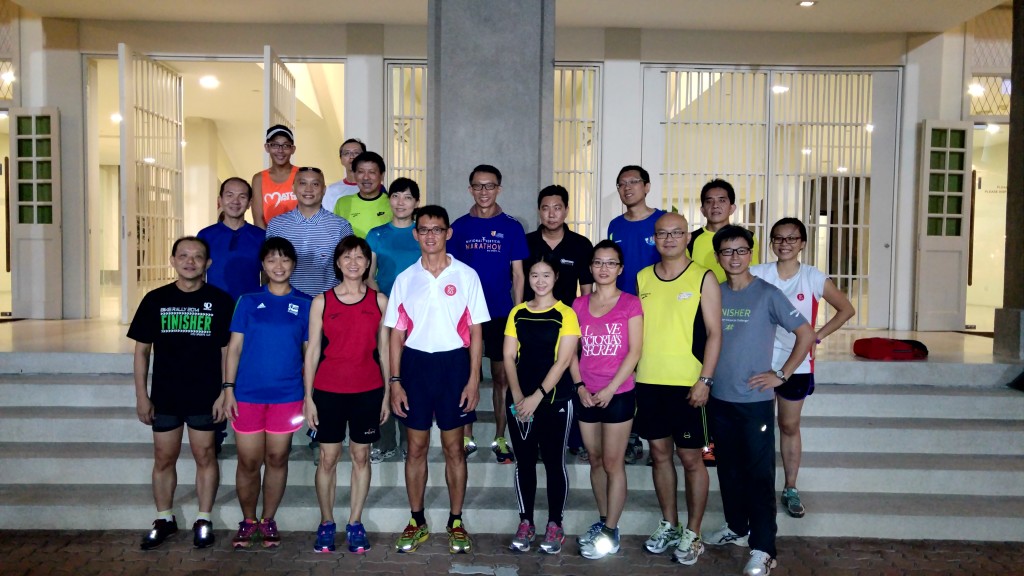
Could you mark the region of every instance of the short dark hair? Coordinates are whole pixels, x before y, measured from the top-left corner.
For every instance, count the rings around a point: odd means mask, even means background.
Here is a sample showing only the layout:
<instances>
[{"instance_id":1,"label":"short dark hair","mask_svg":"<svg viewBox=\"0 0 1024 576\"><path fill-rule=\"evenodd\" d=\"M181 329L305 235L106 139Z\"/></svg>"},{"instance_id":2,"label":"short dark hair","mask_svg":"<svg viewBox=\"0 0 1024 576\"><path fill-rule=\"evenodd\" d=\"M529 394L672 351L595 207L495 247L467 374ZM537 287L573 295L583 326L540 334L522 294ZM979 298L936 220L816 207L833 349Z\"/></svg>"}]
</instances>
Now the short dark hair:
<instances>
[{"instance_id":1,"label":"short dark hair","mask_svg":"<svg viewBox=\"0 0 1024 576\"><path fill-rule=\"evenodd\" d=\"M184 242L195 242L203 246L207 259L210 257L210 248L208 243L204 239L194 236L183 236L174 241L171 253L172 257L176 255L179 245Z\"/></svg>"},{"instance_id":2,"label":"short dark hair","mask_svg":"<svg viewBox=\"0 0 1024 576\"><path fill-rule=\"evenodd\" d=\"M357 138L349 138L342 143L339 147L339 158L342 153L345 146L352 143L355 143L359 145L361 149L361 153L368 151L364 142Z\"/></svg>"},{"instance_id":3,"label":"short dark hair","mask_svg":"<svg viewBox=\"0 0 1024 576\"><path fill-rule=\"evenodd\" d=\"M749 248L753 249L753 234L747 229L737 225L726 225L717 231L712 238L713 249L717 253L720 249L723 242L737 238L741 238L745 240Z\"/></svg>"},{"instance_id":4,"label":"short dark hair","mask_svg":"<svg viewBox=\"0 0 1024 576\"><path fill-rule=\"evenodd\" d=\"M413 180L405 177L401 177L394 180L388 188L388 195L390 196L399 192L409 191L415 200L420 200L420 189L418 184Z\"/></svg>"},{"instance_id":5,"label":"short dark hair","mask_svg":"<svg viewBox=\"0 0 1024 576\"><path fill-rule=\"evenodd\" d=\"M591 262L596 256L596 252L601 249L611 249L615 251L620 262L620 263L624 265L624 254L620 245L612 240L608 239L600 241L595 245L591 254Z\"/></svg>"},{"instance_id":6,"label":"short dark hair","mask_svg":"<svg viewBox=\"0 0 1024 576\"><path fill-rule=\"evenodd\" d=\"M250 183L244 179L236 176L228 178L221 183L218 196L222 197L225 191L226 185L231 182L238 182L244 185L248 193L249 198L251 201L252 197L253 191Z\"/></svg>"},{"instance_id":7,"label":"short dark hair","mask_svg":"<svg viewBox=\"0 0 1024 576\"><path fill-rule=\"evenodd\" d=\"M414 221L416 226L418 226L420 219L424 217L432 217L442 219L445 227L450 227L450 222L447 210L441 206L437 205L427 205L418 208L414 214Z\"/></svg>"},{"instance_id":8,"label":"short dark hair","mask_svg":"<svg viewBox=\"0 0 1024 576\"><path fill-rule=\"evenodd\" d=\"M788 225L794 225L798 230L802 241L807 242L807 232L806 227L803 222L796 218L792 217L784 217L772 225L769 238L773 237L776 229L781 226Z\"/></svg>"},{"instance_id":9,"label":"short dark hair","mask_svg":"<svg viewBox=\"0 0 1024 576\"><path fill-rule=\"evenodd\" d=\"M372 252L370 247L365 239L354 235L349 235L342 239L335 248L333 256L333 266L336 278L339 282L345 278L337 263L341 256L348 252L356 249L360 250L367 261L367 268L363 274L363 280L366 280L369 276L370 263L372 259Z\"/></svg>"},{"instance_id":10,"label":"short dark hair","mask_svg":"<svg viewBox=\"0 0 1024 576\"><path fill-rule=\"evenodd\" d=\"M616 178L616 182L625 173L631 171L636 171L640 173L641 178L645 184L650 184L650 177L648 171L642 167L638 165L628 165L621 168Z\"/></svg>"},{"instance_id":11,"label":"short dark hair","mask_svg":"<svg viewBox=\"0 0 1024 576\"><path fill-rule=\"evenodd\" d=\"M700 199L702 204L705 200L705 196L709 190L720 188L726 191L731 204L736 204L736 196L733 186L727 181L723 179L717 178L709 181L701 188Z\"/></svg>"},{"instance_id":12,"label":"short dark hair","mask_svg":"<svg viewBox=\"0 0 1024 576\"><path fill-rule=\"evenodd\" d=\"M469 184L472 184L474 175L478 172L493 174L497 178L497 183L500 187L502 180L502 173L495 167L488 164L479 164L471 172L469 176Z\"/></svg>"},{"instance_id":13,"label":"short dark hair","mask_svg":"<svg viewBox=\"0 0 1024 576\"><path fill-rule=\"evenodd\" d=\"M266 134L266 142L270 142L272 138L278 135L284 135L293 145L295 141L293 131L288 127L282 124L276 124L267 129Z\"/></svg>"},{"instance_id":14,"label":"short dark hair","mask_svg":"<svg viewBox=\"0 0 1024 576\"><path fill-rule=\"evenodd\" d=\"M364 151L353 159L351 164L353 170L356 170L361 163L371 162L376 164L381 174L385 174L386 166L384 160L379 154L371 151Z\"/></svg>"},{"instance_id":15,"label":"short dark hair","mask_svg":"<svg viewBox=\"0 0 1024 576\"><path fill-rule=\"evenodd\" d=\"M529 264L526 271L527 277L534 266L540 263L547 264L552 270L557 278L560 272L561 264L560 257L556 256L552 251L538 258L534 258Z\"/></svg>"},{"instance_id":16,"label":"short dark hair","mask_svg":"<svg viewBox=\"0 0 1024 576\"><path fill-rule=\"evenodd\" d=\"M540 190L537 201L538 207L539 209L544 198L551 196L558 196L567 208L569 204L569 194L566 188L557 184L555 185L550 185Z\"/></svg>"},{"instance_id":17,"label":"short dark hair","mask_svg":"<svg viewBox=\"0 0 1024 576\"><path fill-rule=\"evenodd\" d=\"M296 250L291 242L285 238L281 237L270 237L265 240L260 249L259 254L259 260L262 262L269 255L275 253L288 258L297 263L298 261Z\"/></svg>"}]
</instances>

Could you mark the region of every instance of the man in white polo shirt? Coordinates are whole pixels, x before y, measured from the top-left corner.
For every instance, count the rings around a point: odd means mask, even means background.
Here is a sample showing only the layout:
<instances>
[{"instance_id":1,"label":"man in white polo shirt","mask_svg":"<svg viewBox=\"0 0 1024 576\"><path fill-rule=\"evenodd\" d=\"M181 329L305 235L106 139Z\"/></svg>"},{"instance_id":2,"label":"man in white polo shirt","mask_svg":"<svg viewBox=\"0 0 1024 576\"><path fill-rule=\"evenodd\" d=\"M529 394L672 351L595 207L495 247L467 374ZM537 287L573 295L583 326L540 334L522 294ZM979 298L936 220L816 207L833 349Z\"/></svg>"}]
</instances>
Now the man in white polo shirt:
<instances>
[{"instance_id":1,"label":"man in white polo shirt","mask_svg":"<svg viewBox=\"0 0 1024 576\"><path fill-rule=\"evenodd\" d=\"M462 426L476 420L475 409L479 400L479 378L483 351L481 324L490 318L477 272L447 253L446 244L452 233L447 212L441 206L431 205L417 209L413 234L420 246L421 258L396 277L384 320L390 331L391 400L393 412L408 428L408 455L405 465L406 485L412 517L396 544L396 551L405 553L415 551L429 536L424 510L424 497L427 475L426 459L432 423L436 420L441 433L450 501L450 513L447 525L450 553L468 553L473 545L461 518L466 489L467 470L462 443Z\"/></svg>"}]
</instances>

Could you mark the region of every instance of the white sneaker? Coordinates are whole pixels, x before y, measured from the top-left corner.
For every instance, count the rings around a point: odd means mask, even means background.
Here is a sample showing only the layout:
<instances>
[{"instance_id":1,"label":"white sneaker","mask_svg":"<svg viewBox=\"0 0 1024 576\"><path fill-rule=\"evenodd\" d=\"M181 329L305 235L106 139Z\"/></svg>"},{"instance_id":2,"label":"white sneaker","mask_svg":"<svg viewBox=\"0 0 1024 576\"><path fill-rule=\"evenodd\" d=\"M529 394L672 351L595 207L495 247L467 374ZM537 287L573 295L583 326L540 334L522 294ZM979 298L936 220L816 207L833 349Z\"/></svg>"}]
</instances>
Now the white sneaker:
<instances>
[{"instance_id":1,"label":"white sneaker","mask_svg":"<svg viewBox=\"0 0 1024 576\"><path fill-rule=\"evenodd\" d=\"M383 456L382 451L378 448L372 448L370 452L370 460L371 464L380 464L383 460Z\"/></svg>"},{"instance_id":2,"label":"white sneaker","mask_svg":"<svg viewBox=\"0 0 1024 576\"><path fill-rule=\"evenodd\" d=\"M777 567L777 561L765 552L755 549L750 552L751 557L745 566L743 572L744 576L768 576L773 568Z\"/></svg>"},{"instance_id":3,"label":"white sneaker","mask_svg":"<svg viewBox=\"0 0 1024 576\"><path fill-rule=\"evenodd\" d=\"M684 529L682 535L676 549L673 554L673 561L685 565L694 565L704 550L703 544L699 535L688 529Z\"/></svg>"},{"instance_id":4,"label":"white sneaker","mask_svg":"<svg viewBox=\"0 0 1024 576\"><path fill-rule=\"evenodd\" d=\"M748 538L750 536L746 535L741 536L732 531L727 524L717 530L703 537L703 541L709 545L719 546L718 545L732 544L743 547L749 547Z\"/></svg>"},{"instance_id":5,"label":"white sneaker","mask_svg":"<svg viewBox=\"0 0 1024 576\"><path fill-rule=\"evenodd\" d=\"M680 534L678 530L672 526L669 522L662 520L655 531L645 542L645 548L652 553L659 554L670 548L678 545L680 541Z\"/></svg>"}]
</instances>

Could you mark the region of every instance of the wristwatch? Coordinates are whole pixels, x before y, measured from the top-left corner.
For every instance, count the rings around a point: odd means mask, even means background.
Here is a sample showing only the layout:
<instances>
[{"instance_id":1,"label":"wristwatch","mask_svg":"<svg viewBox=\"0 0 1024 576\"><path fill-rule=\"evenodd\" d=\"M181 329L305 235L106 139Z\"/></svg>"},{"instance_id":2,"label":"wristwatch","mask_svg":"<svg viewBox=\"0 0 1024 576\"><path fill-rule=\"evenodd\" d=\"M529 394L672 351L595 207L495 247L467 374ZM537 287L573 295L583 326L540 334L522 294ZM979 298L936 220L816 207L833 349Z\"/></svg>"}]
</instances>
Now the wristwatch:
<instances>
[{"instance_id":1,"label":"wristwatch","mask_svg":"<svg viewBox=\"0 0 1024 576\"><path fill-rule=\"evenodd\" d=\"M775 375L783 382L781 383L786 383L787 381L787 377L786 379L784 372L781 370L775 371Z\"/></svg>"},{"instance_id":2,"label":"wristwatch","mask_svg":"<svg viewBox=\"0 0 1024 576\"><path fill-rule=\"evenodd\" d=\"M701 376L697 379L703 383L707 386L709 387L713 386L714 382L714 379L710 377Z\"/></svg>"}]
</instances>

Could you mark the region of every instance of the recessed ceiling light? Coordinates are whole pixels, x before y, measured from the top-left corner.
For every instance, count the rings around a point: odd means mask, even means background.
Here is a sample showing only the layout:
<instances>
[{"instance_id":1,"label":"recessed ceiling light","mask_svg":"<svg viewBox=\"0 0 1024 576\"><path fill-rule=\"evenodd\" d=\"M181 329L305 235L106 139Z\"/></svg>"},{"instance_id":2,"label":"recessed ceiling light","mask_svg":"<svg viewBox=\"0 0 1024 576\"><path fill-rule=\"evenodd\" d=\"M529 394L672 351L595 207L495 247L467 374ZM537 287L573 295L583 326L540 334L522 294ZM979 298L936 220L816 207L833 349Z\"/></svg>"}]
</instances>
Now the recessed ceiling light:
<instances>
[{"instance_id":1,"label":"recessed ceiling light","mask_svg":"<svg viewBox=\"0 0 1024 576\"><path fill-rule=\"evenodd\" d=\"M845 173L848 172L848 168L844 166L840 166L836 168L837 172L841 173Z\"/></svg>"},{"instance_id":2,"label":"recessed ceiling light","mask_svg":"<svg viewBox=\"0 0 1024 576\"><path fill-rule=\"evenodd\" d=\"M803 148L800 152L804 155L808 155L812 154L812 149L808 148Z\"/></svg>"},{"instance_id":3,"label":"recessed ceiling light","mask_svg":"<svg viewBox=\"0 0 1024 576\"><path fill-rule=\"evenodd\" d=\"M988 124L986 127L986 131L991 134L995 134L999 132L1001 128L998 124Z\"/></svg>"},{"instance_id":4,"label":"recessed ceiling light","mask_svg":"<svg viewBox=\"0 0 1024 576\"><path fill-rule=\"evenodd\" d=\"M772 87L772 92L775 94L782 94L788 92L790 88L788 86L776 85Z\"/></svg>"},{"instance_id":5,"label":"recessed ceiling light","mask_svg":"<svg viewBox=\"0 0 1024 576\"><path fill-rule=\"evenodd\" d=\"M868 133L872 133L874 130L874 125L869 123L865 125L865 129Z\"/></svg>"},{"instance_id":6,"label":"recessed ceiling light","mask_svg":"<svg viewBox=\"0 0 1024 576\"><path fill-rule=\"evenodd\" d=\"M11 83L15 81L16 77L12 71L6 71L0 75L0 80L6 83Z\"/></svg>"},{"instance_id":7,"label":"recessed ceiling light","mask_svg":"<svg viewBox=\"0 0 1024 576\"><path fill-rule=\"evenodd\" d=\"M148 164L153 164L156 162L155 158L151 157L145 157L142 161Z\"/></svg>"},{"instance_id":8,"label":"recessed ceiling light","mask_svg":"<svg viewBox=\"0 0 1024 576\"><path fill-rule=\"evenodd\" d=\"M181 140L181 147L183 148L187 146L187 141L185 140Z\"/></svg>"},{"instance_id":9,"label":"recessed ceiling light","mask_svg":"<svg viewBox=\"0 0 1024 576\"><path fill-rule=\"evenodd\" d=\"M985 93L985 88L981 84L975 83L971 83L968 88L968 94L974 97L982 97Z\"/></svg>"},{"instance_id":10,"label":"recessed ceiling light","mask_svg":"<svg viewBox=\"0 0 1024 576\"><path fill-rule=\"evenodd\" d=\"M803 7L810 7L814 6L817 2L815 1L809 0L799 1L798 6Z\"/></svg>"},{"instance_id":11,"label":"recessed ceiling light","mask_svg":"<svg viewBox=\"0 0 1024 576\"><path fill-rule=\"evenodd\" d=\"M204 88L209 89L214 89L218 87L220 83L216 76L211 75L202 76L199 80L199 84Z\"/></svg>"},{"instance_id":12,"label":"recessed ceiling light","mask_svg":"<svg viewBox=\"0 0 1024 576\"><path fill-rule=\"evenodd\" d=\"M110 117L111 121L115 123L119 123L122 122L123 118L119 113L112 113Z\"/></svg>"}]
</instances>

